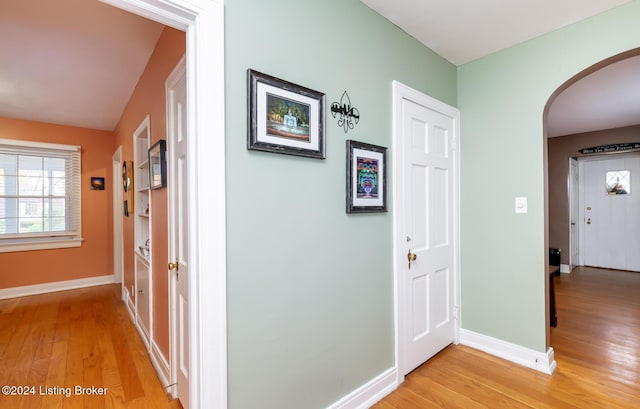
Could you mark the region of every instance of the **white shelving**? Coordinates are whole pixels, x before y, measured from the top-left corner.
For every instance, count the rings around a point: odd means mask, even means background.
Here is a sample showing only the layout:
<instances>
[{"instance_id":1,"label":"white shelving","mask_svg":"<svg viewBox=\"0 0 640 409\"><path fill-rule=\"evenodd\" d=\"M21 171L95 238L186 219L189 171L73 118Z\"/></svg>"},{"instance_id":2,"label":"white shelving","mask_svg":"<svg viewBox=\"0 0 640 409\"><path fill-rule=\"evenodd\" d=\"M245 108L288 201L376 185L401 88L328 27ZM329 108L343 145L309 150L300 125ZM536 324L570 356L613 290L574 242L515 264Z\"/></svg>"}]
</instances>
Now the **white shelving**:
<instances>
[{"instance_id":1,"label":"white shelving","mask_svg":"<svg viewBox=\"0 0 640 409\"><path fill-rule=\"evenodd\" d=\"M150 119L148 114L133 135L134 161L133 167L134 173L134 236L135 280L136 292L135 296L136 316L136 325L145 343L149 348L152 332L152 318L151 314L152 302L151 231L151 198L149 186L149 172L148 151L150 144Z\"/></svg>"}]
</instances>

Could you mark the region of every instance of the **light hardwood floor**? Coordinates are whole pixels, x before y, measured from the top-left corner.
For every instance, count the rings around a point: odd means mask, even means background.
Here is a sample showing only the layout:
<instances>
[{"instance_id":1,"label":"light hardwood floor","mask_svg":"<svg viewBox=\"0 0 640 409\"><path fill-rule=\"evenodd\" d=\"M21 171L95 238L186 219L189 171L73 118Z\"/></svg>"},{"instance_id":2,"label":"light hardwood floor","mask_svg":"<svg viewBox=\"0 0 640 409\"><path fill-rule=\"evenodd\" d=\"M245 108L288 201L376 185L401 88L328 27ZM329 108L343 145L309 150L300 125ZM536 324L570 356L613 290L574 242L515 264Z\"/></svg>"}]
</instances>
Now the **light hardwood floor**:
<instances>
[{"instance_id":1,"label":"light hardwood floor","mask_svg":"<svg viewBox=\"0 0 640 409\"><path fill-rule=\"evenodd\" d=\"M372 408L379 409L457 408L466 409L480 408L589 409L640 409L640 273L636 273L590 268L577 268L570 275L564 274L555 278L557 302L558 327L551 329L551 341L558 367L551 377L462 346L450 346L407 376L405 382L396 390Z\"/></svg>"},{"instance_id":2,"label":"light hardwood floor","mask_svg":"<svg viewBox=\"0 0 640 409\"><path fill-rule=\"evenodd\" d=\"M120 284L101 286L0 301L0 386L15 386L12 392L22 392L23 396L0 395L0 408L160 408L181 409L179 401L169 399L162 387L139 336L120 297ZM106 391L94 390L98 395L77 394L76 386L106 388Z\"/></svg>"}]
</instances>

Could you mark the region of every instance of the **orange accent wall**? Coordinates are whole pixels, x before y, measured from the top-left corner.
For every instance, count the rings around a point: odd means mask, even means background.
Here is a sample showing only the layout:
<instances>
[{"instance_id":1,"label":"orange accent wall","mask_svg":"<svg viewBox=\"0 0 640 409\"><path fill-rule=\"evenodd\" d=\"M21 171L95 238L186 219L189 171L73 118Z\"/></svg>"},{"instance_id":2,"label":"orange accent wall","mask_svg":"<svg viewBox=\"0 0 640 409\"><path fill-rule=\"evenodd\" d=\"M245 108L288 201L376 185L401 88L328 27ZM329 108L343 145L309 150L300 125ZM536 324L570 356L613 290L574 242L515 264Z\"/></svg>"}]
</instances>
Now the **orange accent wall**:
<instances>
[{"instance_id":1,"label":"orange accent wall","mask_svg":"<svg viewBox=\"0 0 640 409\"><path fill-rule=\"evenodd\" d=\"M186 38L184 32L166 27L161 34L155 49L115 130L116 146L123 145L123 160L133 160L133 134L148 113L150 116L151 145L161 139L166 139L166 114L165 81L186 51ZM168 237L167 189L156 189L151 192L152 234L151 242L153 258L152 262L153 270L153 338L165 357L169 357L169 306ZM131 287L134 283L134 217L124 217L124 282L131 294Z\"/></svg>"},{"instance_id":2,"label":"orange accent wall","mask_svg":"<svg viewBox=\"0 0 640 409\"><path fill-rule=\"evenodd\" d=\"M114 133L110 132L15 119L0 118L0 138L78 145L82 147L81 153L82 167L81 179L82 193L82 235L84 239L81 247L76 248L0 253L0 263L3 267L0 273L0 288L8 288L109 275L113 274L112 188L115 182L111 180L112 166L111 160L114 150ZM99 191L89 189L91 176L105 177L105 190Z\"/></svg>"}]
</instances>

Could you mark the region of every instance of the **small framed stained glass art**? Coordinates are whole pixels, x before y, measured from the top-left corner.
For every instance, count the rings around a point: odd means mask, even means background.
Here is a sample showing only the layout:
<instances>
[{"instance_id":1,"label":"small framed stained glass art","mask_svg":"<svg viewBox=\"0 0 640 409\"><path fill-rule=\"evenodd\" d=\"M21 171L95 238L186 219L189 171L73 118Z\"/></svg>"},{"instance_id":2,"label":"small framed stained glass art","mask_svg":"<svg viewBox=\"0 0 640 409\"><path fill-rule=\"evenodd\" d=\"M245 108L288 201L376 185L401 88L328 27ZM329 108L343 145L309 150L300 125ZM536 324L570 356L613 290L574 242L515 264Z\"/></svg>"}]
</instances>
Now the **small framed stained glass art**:
<instances>
[{"instance_id":1,"label":"small framed stained glass art","mask_svg":"<svg viewBox=\"0 0 640 409\"><path fill-rule=\"evenodd\" d=\"M351 140L347 140L347 202L346 213L362 213L387 212L386 195L386 154L387 148Z\"/></svg>"}]
</instances>

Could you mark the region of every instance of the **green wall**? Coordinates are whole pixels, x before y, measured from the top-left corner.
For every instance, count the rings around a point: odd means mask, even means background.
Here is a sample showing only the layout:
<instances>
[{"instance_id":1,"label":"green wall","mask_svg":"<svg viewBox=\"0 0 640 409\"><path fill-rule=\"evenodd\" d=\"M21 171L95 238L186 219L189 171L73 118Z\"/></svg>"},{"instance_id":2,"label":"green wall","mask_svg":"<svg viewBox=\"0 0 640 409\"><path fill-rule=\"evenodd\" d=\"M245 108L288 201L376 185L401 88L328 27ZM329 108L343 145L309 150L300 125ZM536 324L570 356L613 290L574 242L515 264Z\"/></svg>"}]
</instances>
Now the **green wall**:
<instances>
[{"instance_id":1,"label":"green wall","mask_svg":"<svg viewBox=\"0 0 640 409\"><path fill-rule=\"evenodd\" d=\"M228 280L228 356L229 408L234 409L295 409L324 408L394 365L393 281L392 268L392 214L350 215L345 214L345 139L350 139L392 147L391 81L397 80L452 105L457 105L456 68L356 0L303 1L299 0L227 0L225 13L226 85ZM246 150L248 67L325 93L328 106L347 90L362 120L346 135L327 110L327 159L320 160Z\"/></svg>"},{"instance_id":2,"label":"green wall","mask_svg":"<svg viewBox=\"0 0 640 409\"><path fill-rule=\"evenodd\" d=\"M546 348L544 283L546 279L544 271L545 255L543 110L550 96L563 83L582 70L608 57L640 46L640 2L635 1L616 9L465 65L458 68L458 106L461 112L461 185L462 319L463 328L543 352ZM516 196L528 196L529 214L514 214L514 200Z\"/></svg>"}]
</instances>

